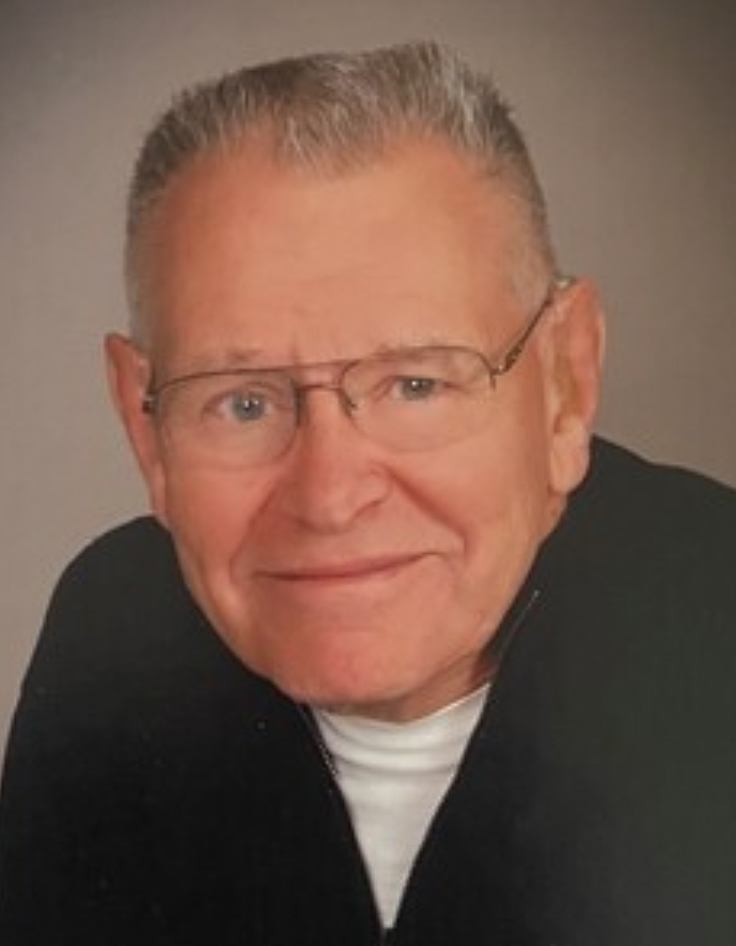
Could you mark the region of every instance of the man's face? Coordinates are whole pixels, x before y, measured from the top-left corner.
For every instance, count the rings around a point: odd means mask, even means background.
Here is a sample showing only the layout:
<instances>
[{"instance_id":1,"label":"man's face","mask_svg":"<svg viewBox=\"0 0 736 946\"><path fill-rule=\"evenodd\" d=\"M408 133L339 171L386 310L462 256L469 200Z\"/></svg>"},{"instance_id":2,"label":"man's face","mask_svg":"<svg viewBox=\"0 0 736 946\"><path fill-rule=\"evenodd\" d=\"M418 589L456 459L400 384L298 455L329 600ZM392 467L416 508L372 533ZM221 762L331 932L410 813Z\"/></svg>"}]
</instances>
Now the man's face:
<instances>
[{"instance_id":1,"label":"man's face","mask_svg":"<svg viewBox=\"0 0 736 946\"><path fill-rule=\"evenodd\" d=\"M189 462L137 409L143 382L134 351L119 338L109 341L108 352L118 398L149 484L154 510L172 533L189 586L223 639L244 663L299 700L394 719L414 718L459 698L489 674L485 648L526 574L540 543L558 517L565 495L582 478L587 460L587 430L597 385L597 326L584 293L550 308L514 371L500 379L488 405L488 424L477 433L437 449L403 452L382 447L357 430L332 391L312 391L294 441L284 455L253 469ZM314 364L363 357L387 346L462 345L494 357L516 336L532 312L513 289L512 268L518 228L512 203L464 162L440 145L418 144L376 164L331 179L273 165L267 157L252 151L200 160L175 179L148 223L147 239L148 306L156 315L149 355L158 381L209 369ZM306 380L323 380L322 373L305 371Z\"/></svg>"}]
</instances>

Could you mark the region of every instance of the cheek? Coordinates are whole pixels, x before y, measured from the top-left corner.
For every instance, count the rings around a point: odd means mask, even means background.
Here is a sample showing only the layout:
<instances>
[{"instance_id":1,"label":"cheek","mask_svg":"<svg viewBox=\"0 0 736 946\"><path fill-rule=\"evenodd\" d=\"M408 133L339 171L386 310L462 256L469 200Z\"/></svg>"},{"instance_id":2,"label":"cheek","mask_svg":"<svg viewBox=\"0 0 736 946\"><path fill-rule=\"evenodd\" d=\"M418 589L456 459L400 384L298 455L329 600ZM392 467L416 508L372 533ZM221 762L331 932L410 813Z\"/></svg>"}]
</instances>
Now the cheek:
<instances>
[{"instance_id":1,"label":"cheek","mask_svg":"<svg viewBox=\"0 0 736 946\"><path fill-rule=\"evenodd\" d=\"M524 425L499 424L476 444L468 444L455 452L452 464L437 481L434 494L445 509L440 513L462 536L465 554L463 564L467 589L474 602L485 600L499 617L523 581L539 546L555 518L557 501L550 488L549 473L549 443L541 411L525 413Z\"/></svg>"},{"instance_id":2,"label":"cheek","mask_svg":"<svg viewBox=\"0 0 736 946\"><path fill-rule=\"evenodd\" d=\"M550 502L545 480L534 475L532 465L516 465L508 463L502 472L494 471L493 477L489 476L486 489L481 491L476 487L473 496L473 484L460 484L464 497L474 511L465 523L466 561L469 581L475 584L481 595L492 595L501 609L507 605L522 582L548 527Z\"/></svg>"},{"instance_id":3,"label":"cheek","mask_svg":"<svg viewBox=\"0 0 736 946\"><path fill-rule=\"evenodd\" d=\"M225 475L187 469L185 464L180 464L168 471L166 481L166 510L168 526L173 536L187 581L198 600L214 619L222 606L219 602L227 599L226 589L239 562L247 552L254 521L264 500L264 486L239 474Z\"/></svg>"},{"instance_id":4,"label":"cheek","mask_svg":"<svg viewBox=\"0 0 736 946\"><path fill-rule=\"evenodd\" d=\"M473 533L479 528L490 528L492 523L502 524L507 520L537 519L546 510L550 494L550 460L551 438L545 422L545 417L537 400L535 407L511 404L500 404L498 422L490 426L476 441L461 444L451 460L451 467L445 471L446 484L443 491L446 495L457 497L456 504L459 517L464 517L467 529Z\"/></svg>"}]
</instances>

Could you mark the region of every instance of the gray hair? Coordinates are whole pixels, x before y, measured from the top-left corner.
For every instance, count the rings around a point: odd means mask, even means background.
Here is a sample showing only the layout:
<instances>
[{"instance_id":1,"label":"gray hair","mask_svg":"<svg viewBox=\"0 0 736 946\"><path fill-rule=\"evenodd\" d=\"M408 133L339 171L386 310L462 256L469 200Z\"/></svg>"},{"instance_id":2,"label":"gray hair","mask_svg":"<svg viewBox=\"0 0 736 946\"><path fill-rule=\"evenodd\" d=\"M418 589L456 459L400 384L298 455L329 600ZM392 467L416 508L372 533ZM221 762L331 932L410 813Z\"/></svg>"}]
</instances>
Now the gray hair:
<instances>
[{"instance_id":1,"label":"gray hair","mask_svg":"<svg viewBox=\"0 0 736 946\"><path fill-rule=\"evenodd\" d=\"M378 160L404 139L439 139L479 163L486 173L500 180L519 205L526 239L518 251L517 283L529 283L530 272L549 280L555 267L543 194L521 132L490 76L474 70L447 49L431 42L419 42L354 54L316 54L243 69L182 92L147 136L138 159L129 192L126 257L126 273L132 333L141 342L145 334L141 280L141 232L146 218L175 176L196 158L214 151L228 151L256 138L267 143L275 163L309 168L316 173L335 174Z\"/></svg>"}]
</instances>

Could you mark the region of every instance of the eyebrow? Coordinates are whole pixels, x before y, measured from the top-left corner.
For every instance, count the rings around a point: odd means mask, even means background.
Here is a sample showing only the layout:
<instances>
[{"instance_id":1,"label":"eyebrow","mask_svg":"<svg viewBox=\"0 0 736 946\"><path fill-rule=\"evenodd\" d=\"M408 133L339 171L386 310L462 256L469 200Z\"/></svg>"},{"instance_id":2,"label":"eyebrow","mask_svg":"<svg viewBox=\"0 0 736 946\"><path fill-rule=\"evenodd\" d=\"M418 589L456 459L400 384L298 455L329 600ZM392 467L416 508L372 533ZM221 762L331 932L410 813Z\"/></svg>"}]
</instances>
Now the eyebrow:
<instances>
[{"instance_id":1,"label":"eyebrow","mask_svg":"<svg viewBox=\"0 0 736 946\"><path fill-rule=\"evenodd\" d=\"M199 353L180 366L178 373L190 374L235 371L247 368L258 368L259 366L256 362L263 353L261 349L251 348L229 347L224 351Z\"/></svg>"},{"instance_id":2,"label":"eyebrow","mask_svg":"<svg viewBox=\"0 0 736 946\"><path fill-rule=\"evenodd\" d=\"M430 337L426 337L420 340L397 343L382 344L364 357L369 357L379 355L389 355L409 353L413 351L429 348L442 347L457 347L468 346L471 344L467 341L435 335Z\"/></svg>"},{"instance_id":3,"label":"eyebrow","mask_svg":"<svg viewBox=\"0 0 736 946\"><path fill-rule=\"evenodd\" d=\"M427 348L463 345L467 345L467 342L433 336L421 340L392 343L384 343L363 353L339 358L330 358L318 361L290 362L262 361L264 349L232 347L223 352L198 354L177 369L176 376L185 376L245 370L265 370L263 371L316 367L360 361L374 357L408 354Z\"/></svg>"}]
</instances>

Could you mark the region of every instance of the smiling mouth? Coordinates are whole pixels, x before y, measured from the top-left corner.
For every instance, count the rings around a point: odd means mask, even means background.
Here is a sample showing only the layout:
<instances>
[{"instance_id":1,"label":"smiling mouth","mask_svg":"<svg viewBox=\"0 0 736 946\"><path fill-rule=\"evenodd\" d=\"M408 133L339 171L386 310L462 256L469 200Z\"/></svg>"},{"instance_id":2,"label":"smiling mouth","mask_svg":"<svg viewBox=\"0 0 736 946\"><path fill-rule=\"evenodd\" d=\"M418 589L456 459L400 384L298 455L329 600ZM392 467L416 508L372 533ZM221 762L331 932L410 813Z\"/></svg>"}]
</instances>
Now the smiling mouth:
<instances>
[{"instance_id":1,"label":"smiling mouth","mask_svg":"<svg viewBox=\"0 0 736 946\"><path fill-rule=\"evenodd\" d=\"M263 577L280 582L309 585L330 584L339 584L374 579L389 578L425 557L423 553L410 555L390 556L348 561L342 563L308 566L291 569L265 570L260 573Z\"/></svg>"}]
</instances>

